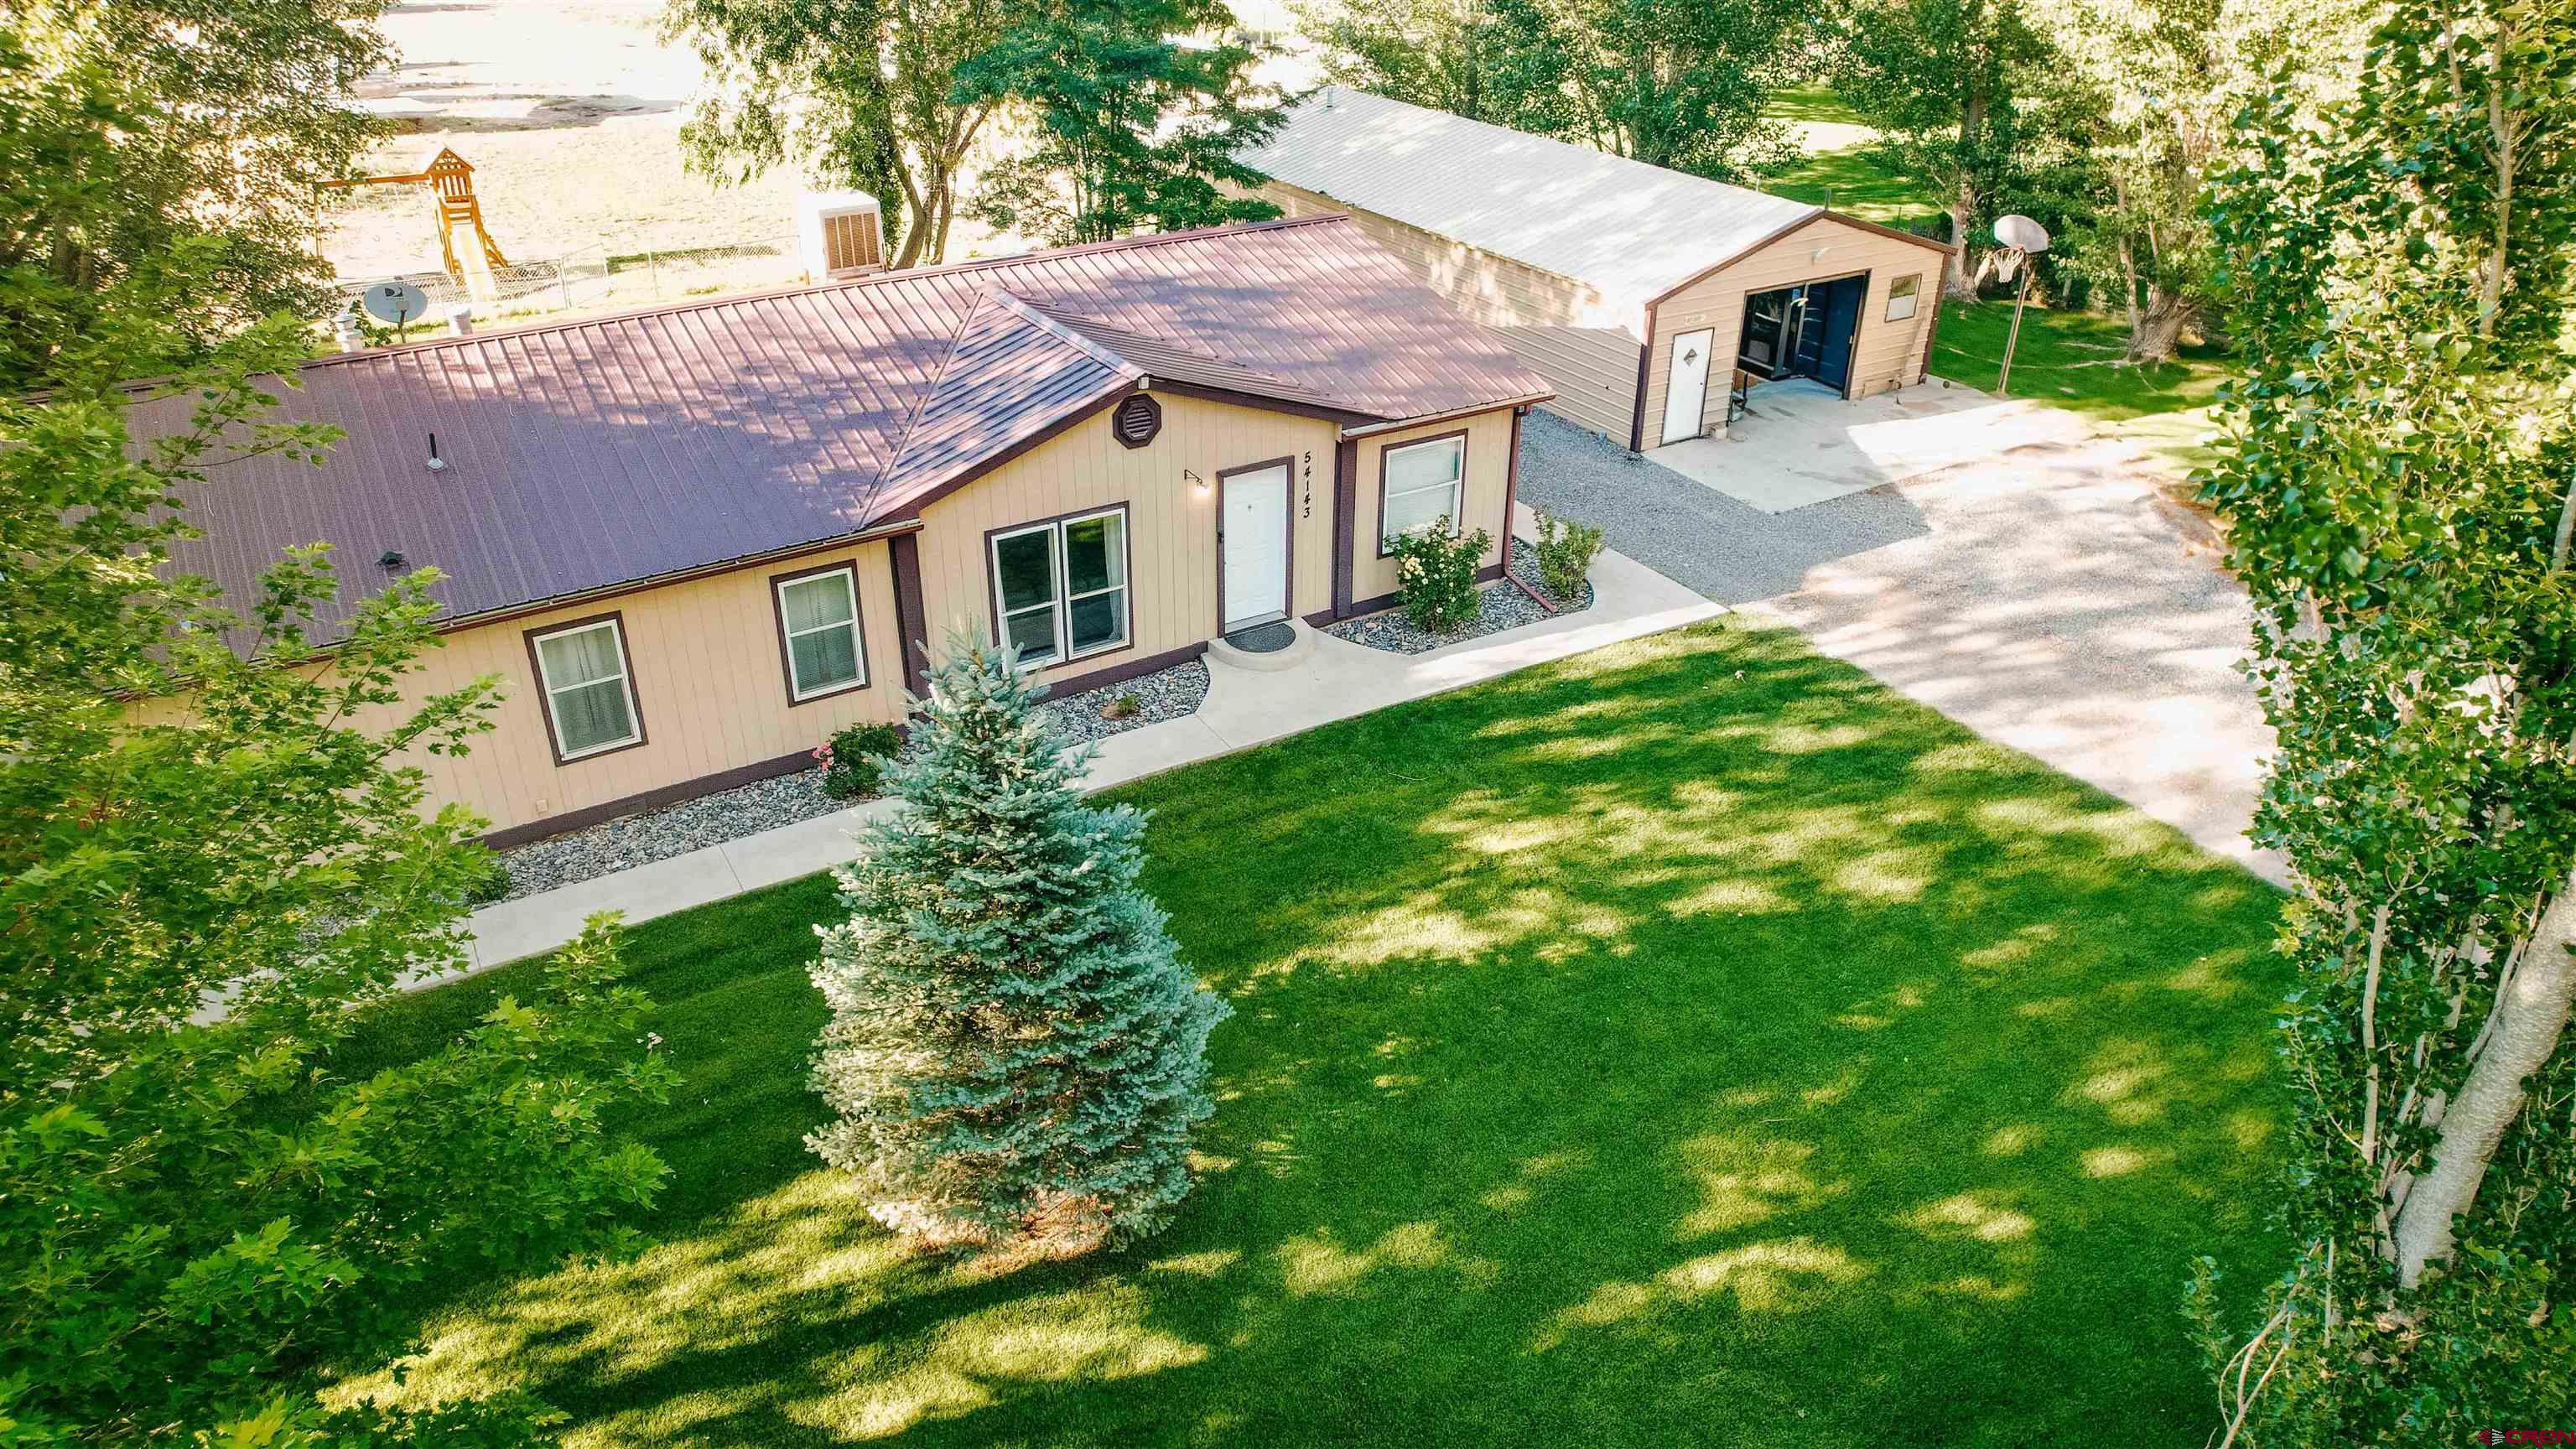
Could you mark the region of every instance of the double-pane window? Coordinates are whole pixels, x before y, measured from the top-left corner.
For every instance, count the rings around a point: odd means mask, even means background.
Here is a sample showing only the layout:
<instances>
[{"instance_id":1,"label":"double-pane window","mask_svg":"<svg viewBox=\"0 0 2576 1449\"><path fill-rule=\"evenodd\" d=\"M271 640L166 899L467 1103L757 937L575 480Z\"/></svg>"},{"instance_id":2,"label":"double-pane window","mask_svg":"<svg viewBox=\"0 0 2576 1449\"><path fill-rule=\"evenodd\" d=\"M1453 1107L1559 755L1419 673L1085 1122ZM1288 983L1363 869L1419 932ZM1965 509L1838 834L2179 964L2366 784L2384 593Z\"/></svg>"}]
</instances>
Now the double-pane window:
<instances>
[{"instance_id":1,"label":"double-pane window","mask_svg":"<svg viewBox=\"0 0 2576 1449\"><path fill-rule=\"evenodd\" d=\"M1122 646L1129 636L1126 516L1123 507L995 534L990 548L1000 635L1023 665L1042 665Z\"/></svg>"},{"instance_id":2,"label":"double-pane window","mask_svg":"<svg viewBox=\"0 0 2576 1449\"><path fill-rule=\"evenodd\" d=\"M1387 540L1429 528L1444 516L1456 532L1461 523L1465 439L1464 435L1432 440L1389 449L1384 457L1384 496L1381 524L1381 553Z\"/></svg>"},{"instance_id":3,"label":"double-pane window","mask_svg":"<svg viewBox=\"0 0 2576 1449\"><path fill-rule=\"evenodd\" d=\"M801 701L865 684L865 670L860 643L858 614L852 570L842 568L780 581L775 585L792 698Z\"/></svg>"},{"instance_id":4,"label":"double-pane window","mask_svg":"<svg viewBox=\"0 0 2576 1449\"><path fill-rule=\"evenodd\" d=\"M558 752L565 761L641 741L641 734L618 621L607 619L533 638L547 712L553 724Z\"/></svg>"}]
</instances>

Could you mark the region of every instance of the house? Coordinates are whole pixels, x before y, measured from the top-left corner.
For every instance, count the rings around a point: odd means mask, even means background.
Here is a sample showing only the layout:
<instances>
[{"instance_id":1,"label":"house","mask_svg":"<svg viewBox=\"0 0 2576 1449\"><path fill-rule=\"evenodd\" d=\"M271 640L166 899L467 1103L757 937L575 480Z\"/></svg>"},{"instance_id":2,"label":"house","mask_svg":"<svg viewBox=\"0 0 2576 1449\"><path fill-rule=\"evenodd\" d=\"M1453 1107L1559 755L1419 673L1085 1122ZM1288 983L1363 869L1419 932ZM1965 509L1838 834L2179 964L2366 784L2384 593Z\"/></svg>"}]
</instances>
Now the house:
<instances>
[{"instance_id":1,"label":"house","mask_svg":"<svg viewBox=\"0 0 2576 1449\"><path fill-rule=\"evenodd\" d=\"M1931 240L1798 202L1333 85L1298 105L1275 134L1236 158L1269 179L1259 192L1291 217L1344 212L1431 288L1500 335L1517 356L1555 385L1551 410L1638 451L1725 431L1730 383L1740 369L1754 382L1805 377L1854 398L1921 382L1928 364L1948 248Z\"/></svg>"},{"instance_id":2,"label":"house","mask_svg":"<svg viewBox=\"0 0 2576 1449\"><path fill-rule=\"evenodd\" d=\"M503 846L809 765L813 746L852 723L900 720L935 648L954 631L1002 643L1060 694L1184 662L1222 634L1294 616L1318 623L1388 606L1399 585L1385 539L1446 517L1491 534L1484 574L1500 577L1522 412L1550 389L1487 333L1457 316L1342 217L1135 239L322 358L304 366L275 416L346 429L324 468L257 456L219 466L184 502L204 537L174 549L177 567L211 577L238 601L286 545L329 540L343 576L342 609L401 569L438 567L443 641L417 682L432 691L497 674L508 688L496 724L463 758L422 758L437 798L472 806ZM137 434L180 426L187 398L138 405Z\"/></svg>"}]
</instances>

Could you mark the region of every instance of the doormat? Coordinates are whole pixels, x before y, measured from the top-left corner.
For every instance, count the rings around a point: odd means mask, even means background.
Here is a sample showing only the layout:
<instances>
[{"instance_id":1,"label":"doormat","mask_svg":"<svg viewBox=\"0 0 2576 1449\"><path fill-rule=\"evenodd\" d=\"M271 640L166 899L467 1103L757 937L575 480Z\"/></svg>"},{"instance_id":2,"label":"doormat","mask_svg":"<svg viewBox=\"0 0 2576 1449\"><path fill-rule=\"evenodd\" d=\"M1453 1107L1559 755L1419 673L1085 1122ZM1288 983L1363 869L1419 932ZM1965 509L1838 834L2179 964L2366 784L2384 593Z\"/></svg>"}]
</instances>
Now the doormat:
<instances>
[{"instance_id":1,"label":"doormat","mask_svg":"<svg viewBox=\"0 0 2576 1449\"><path fill-rule=\"evenodd\" d=\"M1292 626L1285 622L1274 622L1249 628L1224 636L1227 644L1246 653L1261 654L1277 652L1286 648L1295 641L1296 634Z\"/></svg>"}]
</instances>

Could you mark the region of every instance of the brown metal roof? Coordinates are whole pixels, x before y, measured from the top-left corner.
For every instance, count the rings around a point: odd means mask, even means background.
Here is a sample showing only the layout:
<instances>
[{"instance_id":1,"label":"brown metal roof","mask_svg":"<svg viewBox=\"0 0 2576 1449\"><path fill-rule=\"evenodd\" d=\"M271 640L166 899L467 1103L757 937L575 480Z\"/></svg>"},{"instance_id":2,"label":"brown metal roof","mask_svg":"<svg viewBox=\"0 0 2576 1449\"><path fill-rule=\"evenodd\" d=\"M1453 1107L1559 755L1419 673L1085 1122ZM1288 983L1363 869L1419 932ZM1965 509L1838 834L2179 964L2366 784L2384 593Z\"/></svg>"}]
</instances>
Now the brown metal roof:
<instances>
[{"instance_id":1,"label":"brown metal roof","mask_svg":"<svg viewBox=\"0 0 2576 1449\"><path fill-rule=\"evenodd\" d=\"M334 543L348 602L382 583L377 557L389 551L450 576L436 590L452 617L484 614L823 542L901 516L921 498L1165 367L1173 379L1392 420L1532 398L1550 390L1485 332L1457 317L1340 217L1328 217L1144 238L321 359L302 368L273 420L335 424L347 433L321 469L263 456L222 464L184 499L204 537L173 548L177 568L210 576L239 602L286 545ZM185 426L187 397L137 404L138 438ZM444 468L429 467L432 433Z\"/></svg>"}]
</instances>

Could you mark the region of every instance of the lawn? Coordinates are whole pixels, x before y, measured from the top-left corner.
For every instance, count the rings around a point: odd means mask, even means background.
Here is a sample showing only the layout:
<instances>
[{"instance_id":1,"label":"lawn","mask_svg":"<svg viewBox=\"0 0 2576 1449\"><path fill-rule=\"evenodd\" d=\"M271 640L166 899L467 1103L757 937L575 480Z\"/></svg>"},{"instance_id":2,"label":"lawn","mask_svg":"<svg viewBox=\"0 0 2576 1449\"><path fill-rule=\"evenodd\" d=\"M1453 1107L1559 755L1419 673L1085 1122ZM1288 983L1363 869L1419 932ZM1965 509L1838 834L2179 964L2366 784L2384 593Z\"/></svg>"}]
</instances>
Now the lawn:
<instances>
[{"instance_id":1,"label":"lawn","mask_svg":"<svg viewBox=\"0 0 2576 1449\"><path fill-rule=\"evenodd\" d=\"M2207 406L2227 372L2223 352L2205 345L2185 345L2179 362L2140 368L2123 364L2128 329L2120 317L2033 307L2026 309L2010 378L2011 396L2047 402L2110 423ZM1944 303L1931 366L1933 374L1988 391L1995 391L2012 319L2010 299L1991 299L1974 304Z\"/></svg>"},{"instance_id":2,"label":"lawn","mask_svg":"<svg viewBox=\"0 0 2576 1449\"><path fill-rule=\"evenodd\" d=\"M2202 1445L2211 1397L2175 1309L2191 1257L2215 1252L2247 1286L2269 1271L2260 1192L2280 1116L2267 1028L2284 983L2268 949L2272 890L2118 803L1915 706L1781 631L1719 622L1602 651L1156 778L1116 794L1155 811L1149 881L1193 963L1238 1012L1211 1044L1221 1106L1203 1135L1204 1182L1167 1234L1120 1254L1002 1271L906 1251L799 1144L818 1114L802 1065L823 1013L802 971L831 890L810 880L637 927L627 952L685 1088L641 1127L676 1169L641 1261L462 1288L432 1316L403 1393L445 1397L522 1384L572 1414L576 1445L803 1445L891 1435L918 1445L1730 1444ZM527 975L524 966L394 1004L358 1039L349 1070L435 1041Z\"/></svg>"}]
</instances>

